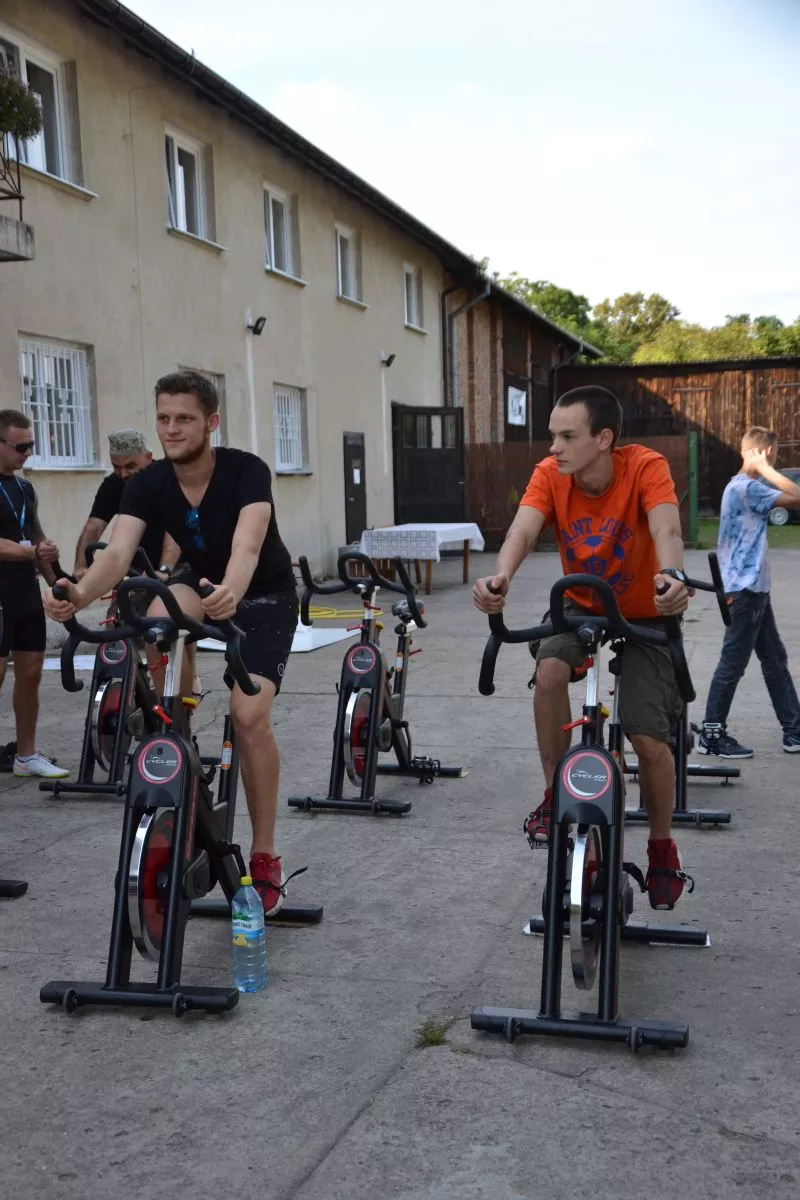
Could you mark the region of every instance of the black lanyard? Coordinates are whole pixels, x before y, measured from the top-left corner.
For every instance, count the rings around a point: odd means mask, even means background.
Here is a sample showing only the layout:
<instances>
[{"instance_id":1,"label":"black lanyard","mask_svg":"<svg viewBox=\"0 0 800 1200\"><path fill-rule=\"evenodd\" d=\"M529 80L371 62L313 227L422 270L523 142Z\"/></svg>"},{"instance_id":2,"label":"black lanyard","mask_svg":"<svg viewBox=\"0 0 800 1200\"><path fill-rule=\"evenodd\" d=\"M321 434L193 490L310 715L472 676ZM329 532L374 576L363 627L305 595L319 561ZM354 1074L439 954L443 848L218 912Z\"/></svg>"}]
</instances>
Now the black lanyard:
<instances>
[{"instance_id":1,"label":"black lanyard","mask_svg":"<svg viewBox=\"0 0 800 1200\"><path fill-rule=\"evenodd\" d=\"M25 521L27 508L25 492L23 486L16 477L11 476L19 489L22 499L22 506L20 512L17 511L3 483L0 480L0 488L19 525L20 531L23 537L25 536Z\"/></svg>"}]
</instances>

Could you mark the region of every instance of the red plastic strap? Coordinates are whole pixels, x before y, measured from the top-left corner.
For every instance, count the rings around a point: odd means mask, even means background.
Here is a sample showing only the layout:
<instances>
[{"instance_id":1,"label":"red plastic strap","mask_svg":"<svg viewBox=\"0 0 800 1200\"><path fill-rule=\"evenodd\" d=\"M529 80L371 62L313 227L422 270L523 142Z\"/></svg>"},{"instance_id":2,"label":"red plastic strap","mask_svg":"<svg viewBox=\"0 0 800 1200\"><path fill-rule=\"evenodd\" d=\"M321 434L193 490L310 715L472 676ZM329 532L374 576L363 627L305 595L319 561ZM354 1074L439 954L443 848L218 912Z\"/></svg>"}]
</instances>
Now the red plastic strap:
<instances>
[{"instance_id":1,"label":"red plastic strap","mask_svg":"<svg viewBox=\"0 0 800 1200\"><path fill-rule=\"evenodd\" d=\"M583 716L567 724L562 725L562 731L570 731L578 727L589 723L590 717Z\"/></svg>"},{"instance_id":2,"label":"red plastic strap","mask_svg":"<svg viewBox=\"0 0 800 1200\"><path fill-rule=\"evenodd\" d=\"M160 719L168 726L172 724L172 719L160 705L154 705L153 710Z\"/></svg>"}]
</instances>

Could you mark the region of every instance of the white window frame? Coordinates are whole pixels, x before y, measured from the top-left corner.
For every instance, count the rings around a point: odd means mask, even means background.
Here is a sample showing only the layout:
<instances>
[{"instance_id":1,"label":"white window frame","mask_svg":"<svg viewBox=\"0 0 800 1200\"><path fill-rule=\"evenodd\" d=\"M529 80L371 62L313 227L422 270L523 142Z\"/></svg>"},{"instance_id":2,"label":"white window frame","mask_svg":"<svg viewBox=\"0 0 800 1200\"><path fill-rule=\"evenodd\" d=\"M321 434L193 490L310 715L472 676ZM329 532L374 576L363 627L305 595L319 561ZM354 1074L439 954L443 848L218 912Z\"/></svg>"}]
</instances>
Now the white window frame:
<instances>
[{"instance_id":1,"label":"white window frame","mask_svg":"<svg viewBox=\"0 0 800 1200\"><path fill-rule=\"evenodd\" d=\"M336 260L337 278L337 294L339 298L356 302L362 303L360 238L358 232L350 227L337 223L335 227ZM349 249L349 272L345 270L342 251L342 242L347 242Z\"/></svg>"},{"instance_id":2,"label":"white window frame","mask_svg":"<svg viewBox=\"0 0 800 1200\"><path fill-rule=\"evenodd\" d=\"M275 470L277 474L306 473L308 469L307 434L307 401L305 389L277 383L273 385L273 419Z\"/></svg>"},{"instance_id":3,"label":"white window frame","mask_svg":"<svg viewBox=\"0 0 800 1200\"><path fill-rule=\"evenodd\" d=\"M206 240L208 236L208 226L205 195L205 160L204 147L201 143L168 125L165 129L165 169L168 199L168 223L170 228ZM189 154L195 159L196 185L196 210L194 214L198 229L193 230L188 227L188 220L181 225L180 198L178 190L179 172L178 151ZM171 157L172 181L167 163L167 154ZM183 215L186 215L186 198L184 189L183 202ZM175 183L175 191L173 194L172 179Z\"/></svg>"},{"instance_id":4,"label":"white window frame","mask_svg":"<svg viewBox=\"0 0 800 1200\"><path fill-rule=\"evenodd\" d=\"M407 327L418 330L424 330L423 293L422 269L407 263L404 266L404 299L405 323ZM409 304L409 283L410 281L412 302Z\"/></svg>"},{"instance_id":5,"label":"white window frame","mask_svg":"<svg viewBox=\"0 0 800 1200\"><path fill-rule=\"evenodd\" d=\"M298 278L299 268L299 247L295 245L295 215L296 197L285 190L265 182L263 186L265 237L265 268L272 272L294 278ZM284 233L282 250L285 266L276 265L279 257L273 218L273 201L282 205L284 212Z\"/></svg>"},{"instance_id":6,"label":"white window frame","mask_svg":"<svg viewBox=\"0 0 800 1200\"><path fill-rule=\"evenodd\" d=\"M64 107L64 87L61 61L39 45L19 36L6 26L0 24L0 38L13 45L17 52L19 63L19 78L27 85L27 60L52 75L54 84L54 107L56 152L58 160L58 170L52 171L47 169L44 129L34 138L19 142L21 162L33 169L66 181L70 180L70 165L65 132ZM46 165L42 166L30 162L30 144L41 141L41 157ZM15 141L9 136L7 141L8 153L12 158L15 153ZM0 52L5 60L2 46Z\"/></svg>"},{"instance_id":7,"label":"white window frame","mask_svg":"<svg viewBox=\"0 0 800 1200\"><path fill-rule=\"evenodd\" d=\"M84 347L32 337L20 337L20 356L21 409L31 420L36 444L29 463L33 468L86 468L95 464L92 409L89 379L89 355Z\"/></svg>"}]
</instances>

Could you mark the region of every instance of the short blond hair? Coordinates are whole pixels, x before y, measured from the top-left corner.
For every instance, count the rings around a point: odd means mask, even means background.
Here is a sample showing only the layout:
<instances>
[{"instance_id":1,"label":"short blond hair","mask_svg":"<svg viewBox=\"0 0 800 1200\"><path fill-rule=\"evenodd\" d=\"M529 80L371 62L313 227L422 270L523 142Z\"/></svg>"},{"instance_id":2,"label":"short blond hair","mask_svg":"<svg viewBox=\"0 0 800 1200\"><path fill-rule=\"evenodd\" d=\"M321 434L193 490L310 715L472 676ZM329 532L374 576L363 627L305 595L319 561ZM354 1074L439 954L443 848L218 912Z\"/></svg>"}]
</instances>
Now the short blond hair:
<instances>
[{"instance_id":1,"label":"short blond hair","mask_svg":"<svg viewBox=\"0 0 800 1200\"><path fill-rule=\"evenodd\" d=\"M778 443L778 437L777 433L765 427L759 426L752 426L745 434L742 439L741 448L743 452L748 449L755 449L768 451L776 447Z\"/></svg>"}]
</instances>

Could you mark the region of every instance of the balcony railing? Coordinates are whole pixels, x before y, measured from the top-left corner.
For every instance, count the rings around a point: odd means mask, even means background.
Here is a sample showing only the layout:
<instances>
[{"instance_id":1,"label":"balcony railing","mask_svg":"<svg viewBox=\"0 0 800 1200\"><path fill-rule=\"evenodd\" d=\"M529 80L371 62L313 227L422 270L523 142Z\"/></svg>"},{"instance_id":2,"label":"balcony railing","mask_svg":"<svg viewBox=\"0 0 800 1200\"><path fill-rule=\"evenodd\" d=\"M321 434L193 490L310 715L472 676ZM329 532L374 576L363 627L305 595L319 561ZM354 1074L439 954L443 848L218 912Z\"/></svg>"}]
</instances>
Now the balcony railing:
<instances>
[{"instance_id":1,"label":"balcony railing","mask_svg":"<svg viewBox=\"0 0 800 1200\"><path fill-rule=\"evenodd\" d=\"M23 198L19 157L19 147L17 138L9 134L4 136L0 135L0 202L9 200L17 202L19 209L19 221L23 221Z\"/></svg>"}]
</instances>

